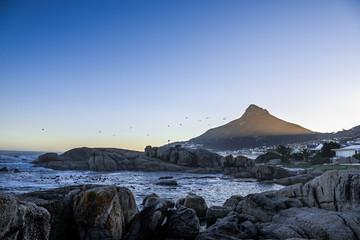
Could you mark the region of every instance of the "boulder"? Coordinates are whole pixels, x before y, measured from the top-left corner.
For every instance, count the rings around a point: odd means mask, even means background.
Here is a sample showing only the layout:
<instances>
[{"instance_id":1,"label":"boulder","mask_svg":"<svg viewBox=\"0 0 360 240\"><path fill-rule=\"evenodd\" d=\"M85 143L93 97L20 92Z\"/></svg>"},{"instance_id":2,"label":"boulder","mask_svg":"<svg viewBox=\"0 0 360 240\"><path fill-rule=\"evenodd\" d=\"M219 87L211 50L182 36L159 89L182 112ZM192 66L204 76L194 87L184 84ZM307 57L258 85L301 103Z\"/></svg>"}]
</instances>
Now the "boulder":
<instances>
[{"instance_id":1,"label":"boulder","mask_svg":"<svg viewBox=\"0 0 360 240\"><path fill-rule=\"evenodd\" d=\"M32 203L24 202L19 202L16 197L0 193L0 239L31 239L38 240L49 239L50 231L50 215L47 210Z\"/></svg>"},{"instance_id":2,"label":"boulder","mask_svg":"<svg viewBox=\"0 0 360 240\"><path fill-rule=\"evenodd\" d=\"M310 174L300 174L302 175L290 176L292 177L283 178L275 180L275 183L287 186L299 183L305 184L306 183L314 178L314 176Z\"/></svg>"},{"instance_id":3,"label":"boulder","mask_svg":"<svg viewBox=\"0 0 360 240\"><path fill-rule=\"evenodd\" d=\"M227 199L223 205L225 207L231 210L231 211L235 211L236 208L239 202L244 199L244 197L240 195L234 195L232 196L228 199Z\"/></svg>"},{"instance_id":4,"label":"boulder","mask_svg":"<svg viewBox=\"0 0 360 240\"><path fill-rule=\"evenodd\" d=\"M222 206L213 206L209 208L208 208L206 212L206 219L207 227L208 227L214 224L218 218L222 218L227 216L232 210L229 208Z\"/></svg>"},{"instance_id":5,"label":"boulder","mask_svg":"<svg viewBox=\"0 0 360 240\"><path fill-rule=\"evenodd\" d=\"M0 172L8 172L9 170L8 171L7 167L2 167L0 170Z\"/></svg>"},{"instance_id":6,"label":"boulder","mask_svg":"<svg viewBox=\"0 0 360 240\"><path fill-rule=\"evenodd\" d=\"M156 157L156 149L153 148L149 145L150 146L146 146L145 150L145 154L151 157Z\"/></svg>"},{"instance_id":7,"label":"boulder","mask_svg":"<svg viewBox=\"0 0 360 240\"><path fill-rule=\"evenodd\" d=\"M334 170L332 171L328 171L322 174L321 176L314 179L304 185L303 190L303 197L308 205L328 210L337 211L351 211L360 212L360 198L359 194L360 190L360 171L348 171Z\"/></svg>"},{"instance_id":8,"label":"boulder","mask_svg":"<svg viewBox=\"0 0 360 240\"><path fill-rule=\"evenodd\" d=\"M208 207L206 203L204 198L195 194L191 194L187 195L184 201L184 206L195 210L196 214L200 220L205 219L206 217L206 212Z\"/></svg>"},{"instance_id":9,"label":"boulder","mask_svg":"<svg viewBox=\"0 0 360 240\"><path fill-rule=\"evenodd\" d=\"M239 214L235 212L231 212L228 216L218 219L215 224L212 225L200 234L203 235L215 234L226 235L231 237L235 237L241 239L254 239L257 235L257 229L253 223L257 221L253 217L245 214ZM202 240L204 238L198 237Z\"/></svg>"},{"instance_id":10,"label":"boulder","mask_svg":"<svg viewBox=\"0 0 360 240\"><path fill-rule=\"evenodd\" d=\"M129 229L127 233L124 238L126 240L140 240L153 239L157 239L157 235L161 233L161 226L164 220L167 215L168 203L164 200L153 195L151 200L145 201L144 209L140 212L132 219L129 225Z\"/></svg>"},{"instance_id":11,"label":"boulder","mask_svg":"<svg viewBox=\"0 0 360 240\"><path fill-rule=\"evenodd\" d=\"M265 222L270 222L273 216L281 210L287 208L286 204L282 201L278 200L274 200L270 198L263 194L259 193L260 194L251 194L246 197L243 201L242 205L242 209L239 211L237 208L237 211L250 215L255 217L258 221Z\"/></svg>"},{"instance_id":12,"label":"boulder","mask_svg":"<svg viewBox=\"0 0 360 240\"><path fill-rule=\"evenodd\" d=\"M136 205L134 197L128 189L111 186L105 186L91 189L82 192L74 198L74 219L81 239L121 239L126 231L125 227L138 211Z\"/></svg>"},{"instance_id":13,"label":"boulder","mask_svg":"<svg viewBox=\"0 0 360 240\"><path fill-rule=\"evenodd\" d=\"M221 156L215 153L209 152L208 150L202 149L190 149L192 150L188 150L194 155L195 161L195 165L204 168L214 168L221 165L220 163L221 157Z\"/></svg>"},{"instance_id":14,"label":"boulder","mask_svg":"<svg viewBox=\"0 0 360 240\"><path fill-rule=\"evenodd\" d=\"M34 161L41 163L44 163L52 161L58 161L59 159L59 155L56 153L47 153L40 155L37 160Z\"/></svg>"},{"instance_id":15,"label":"boulder","mask_svg":"<svg viewBox=\"0 0 360 240\"><path fill-rule=\"evenodd\" d=\"M229 154L231 155L224 156L226 157L221 158L221 162L223 167L234 167L235 165L235 160L233 156L234 155Z\"/></svg>"},{"instance_id":16,"label":"boulder","mask_svg":"<svg viewBox=\"0 0 360 240\"><path fill-rule=\"evenodd\" d=\"M126 225L138 211L133 195L128 189L112 186L90 185L79 185L77 186L71 186L43 191L27 193L27 194L16 195L20 200L34 203L45 208L51 215L50 225L51 223L50 239L54 240L67 239L82 239L79 237L88 237L88 239L95 239L82 231L94 232L109 231L110 226L106 226L102 229L97 230L92 228L90 223L94 223L95 226L101 226L101 222L106 222L110 223L114 220L109 219L105 221L104 218L107 216L112 217L118 215L114 212L118 202L120 206L118 214L122 216L122 222ZM111 204L106 201L106 196L114 196L118 196L113 199ZM106 208L111 212L104 213ZM91 200L94 196L94 201ZM76 199L76 204L73 200ZM89 229L84 228L89 227ZM108 239L113 239L109 237Z\"/></svg>"},{"instance_id":17,"label":"boulder","mask_svg":"<svg viewBox=\"0 0 360 240\"><path fill-rule=\"evenodd\" d=\"M181 207L175 210L170 210L167 222L167 228L168 236L172 238L185 238L185 239L189 238L193 239L194 238L199 234L200 228L200 223L198 218L196 215L195 210L188 208L184 207Z\"/></svg>"},{"instance_id":18,"label":"boulder","mask_svg":"<svg viewBox=\"0 0 360 240\"><path fill-rule=\"evenodd\" d=\"M264 180L280 179L283 178L293 176L295 174L285 169L278 167L271 166L265 165L258 165L253 168L253 172L255 173L257 179Z\"/></svg>"},{"instance_id":19,"label":"boulder","mask_svg":"<svg viewBox=\"0 0 360 240\"><path fill-rule=\"evenodd\" d=\"M160 170L160 165L159 163L155 161L151 161L147 159L140 157L139 157L135 159L133 165L135 170L142 171L156 171Z\"/></svg>"},{"instance_id":20,"label":"boulder","mask_svg":"<svg viewBox=\"0 0 360 240\"><path fill-rule=\"evenodd\" d=\"M84 186L80 185L81 186L72 186L60 188L52 189L44 191L40 191L17 195L16 196L22 201L32 202L39 206L43 207L50 213L51 217L50 224L51 224L50 239L55 240L70 239L74 239L74 236L78 236L77 230L73 218L73 198L79 193L83 190L85 190L95 186L93 185L88 185Z\"/></svg>"},{"instance_id":21,"label":"boulder","mask_svg":"<svg viewBox=\"0 0 360 240\"><path fill-rule=\"evenodd\" d=\"M175 150L173 151L171 151L170 156L170 157L169 161L173 163L177 163L179 158L179 151Z\"/></svg>"},{"instance_id":22,"label":"boulder","mask_svg":"<svg viewBox=\"0 0 360 240\"><path fill-rule=\"evenodd\" d=\"M283 210L273 217L272 222L276 224L284 224L294 226L293 229L302 229L296 233L301 233L303 237L315 239L331 239L335 240L356 239L360 239L360 214L358 213L340 212L328 211L316 208L292 208ZM287 237L299 237L295 234Z\"/></svg>"},{"instance_id":23,"label":"boulder","mask_svg":"<svg viewBox=\"0 0 360 240\"><path fill-rule=\"evenodd\" d=\"M307 240L306 233L300 228L296 226L288 224L284 224L266 223L259 222L254 225L257 227L258 231L258 235L260 239L278 239L283 240L288 239L288 240L292 239L293 240Z\"/></svg>"},{"instance_id":24,"label":"boulder","mask_svg":"<svg viewBox=\"0 0 360 240\"><path fill-rule=\"evenodd\" d=\"M156 183L156 185L171 186L178 186L178 183L174 180L168 180L164 181L161 181Z\"/></svg>"},{"instance_id":25,"label":"boulder","mask_svg":"<svg viewBox=\"0 0 360 240\"><path fill-rule=\"evenodd\" d=\"M194 165L194 156L189 152L185 150L182 150L178 152L178 157L177 164L183 166L190 166Z\"/></svg>"},{"instance_id":26,"label":"boulder","mask_svg":"<svg viewBox=\"0 0 360 240\"><path fill-rule=\"evenodd\" d=\"M170 147L164 146L165 147L161 147L157 148L157 154L156 156L161 159L164 160L169 161L170 159L170 154L171 150Z\"/></svg>"}]
</instances>

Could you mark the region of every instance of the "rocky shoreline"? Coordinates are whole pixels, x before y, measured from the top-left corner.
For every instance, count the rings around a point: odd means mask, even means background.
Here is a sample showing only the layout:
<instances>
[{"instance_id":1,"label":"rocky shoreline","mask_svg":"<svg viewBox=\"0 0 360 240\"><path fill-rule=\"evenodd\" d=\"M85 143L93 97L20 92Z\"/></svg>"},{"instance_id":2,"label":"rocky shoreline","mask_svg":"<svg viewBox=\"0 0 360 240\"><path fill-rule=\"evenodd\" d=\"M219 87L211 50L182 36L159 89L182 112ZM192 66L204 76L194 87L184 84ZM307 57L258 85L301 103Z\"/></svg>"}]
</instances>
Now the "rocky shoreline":
<instances>
[{"instance_id":1,"label":"rocky shoreline","mask_svg":"<svg viewBox=\"0 0 360 240\"><path fill-rule=\"evenodd\" d=\"M278 167L267 165L256 164L254 160L241 156L234 157L230 155L223 157L215 153L202 149L196 149L182 148L181 146L171 147L166 146L162 147L155 147L147 146L143 152L112 148L76 148L68 151L60 155L56 153L47 153L39 156L33 163L37 166L49 168L56 170L80 170L103 171L174 171L206 174L219 173L232 176L236 178L254 178L263 181L267 181L271 180L283 185L289 185L301 182L304 183L312 179L322 173L310 171L302 171L299 176L294 172Z\"/></svg>"},{"instance_id":2,"label":"rocky shoreline","mask_svg":"<svg viewBox=\"0 0 360 240\"><path fill-rule=\"evenodd\" d=\"M304 184L300 183L286 187L280 190L242 196L232 196L222 205L208 208L205 200L200 196L191 194L175 202L162 199L155 194L145 197L141 212L136 205L134 197L129 189L113 186L85 185L73 186L12 196L0 192L0 239L169 239L194 239L198 240L231 239L342 239L360 239L360 171L336 170L326 172L320 176Z\"/></svg>"}]
</instances>

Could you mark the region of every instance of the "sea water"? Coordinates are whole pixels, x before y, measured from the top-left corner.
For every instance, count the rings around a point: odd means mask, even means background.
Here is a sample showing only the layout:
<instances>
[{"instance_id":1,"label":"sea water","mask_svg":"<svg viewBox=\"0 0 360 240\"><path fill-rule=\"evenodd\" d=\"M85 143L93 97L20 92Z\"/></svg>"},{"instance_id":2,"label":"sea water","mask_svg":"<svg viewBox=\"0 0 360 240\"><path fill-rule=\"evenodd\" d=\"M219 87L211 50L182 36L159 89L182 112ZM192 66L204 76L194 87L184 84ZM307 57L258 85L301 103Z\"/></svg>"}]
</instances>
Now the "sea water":
<instances>
[{"instance_id":1,"label":"sea water","mask_svg":"<svg viewBox=\"0 0 360 240\"><path fill-rule=\"evenodd\" d=\"M71 170L63 171L49 169L36 166L30 162L34 160L43 153L37 152L0 151L0 168L6 167L9 171L7 172L0 172L0 191L9 194L17 194L50 189L66 186L84 184L90 184L113 185L129 188L134 195L138 205L141 203L144 197L152 193L158 194L161 198L176 201L181 198L185 198L187 194L194 193L204 197L208 206L221 205L229 198L233 195L240 195L245 196L249 194L279 189L283 187L277 184L261 183L261 182L237 179L221 174L196 174L180 172L152 172L130 171L108 172L78 171ZM167 186L157 185L161 177L166 177L177 182L179 186ZM20 172L15 172L16 168Z\"/></svg>"}]
</instances>

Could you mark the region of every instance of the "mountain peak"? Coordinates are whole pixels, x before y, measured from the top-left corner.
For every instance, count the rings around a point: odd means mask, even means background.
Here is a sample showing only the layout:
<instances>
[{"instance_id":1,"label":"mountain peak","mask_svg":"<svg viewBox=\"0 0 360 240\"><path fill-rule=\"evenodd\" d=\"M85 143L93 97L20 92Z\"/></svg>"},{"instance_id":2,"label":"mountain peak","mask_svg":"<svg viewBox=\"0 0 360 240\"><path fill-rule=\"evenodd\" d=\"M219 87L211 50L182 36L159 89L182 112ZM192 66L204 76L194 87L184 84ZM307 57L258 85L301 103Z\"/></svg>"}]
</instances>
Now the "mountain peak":
<instances>
[{"instance_id":1,"label":"mountain peak","mask_svg":"<svg viewBox=\"0 0 360 240\"><path fill-rule=\"evenodd\" d=\"M261 108L258 106L254 104L251 104L246 110L243 116L256 116L265 115L269 115L269 112L265 109Z\"/></svg>"}]
</instances>

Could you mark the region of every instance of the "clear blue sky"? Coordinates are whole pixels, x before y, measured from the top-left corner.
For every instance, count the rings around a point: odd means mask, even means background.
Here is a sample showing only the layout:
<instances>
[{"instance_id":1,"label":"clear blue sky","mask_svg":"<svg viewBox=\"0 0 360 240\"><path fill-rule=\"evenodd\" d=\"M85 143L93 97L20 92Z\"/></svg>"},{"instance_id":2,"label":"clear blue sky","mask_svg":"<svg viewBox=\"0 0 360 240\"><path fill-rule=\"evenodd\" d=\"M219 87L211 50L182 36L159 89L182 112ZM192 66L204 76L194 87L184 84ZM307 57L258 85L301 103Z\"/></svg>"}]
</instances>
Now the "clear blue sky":
<instances>
[{"instance_id":1,"label":"clear blue sky","mask_svg":"<svg viewBox=\"0 0 360 240\"><path fill-rule=\"evenodd\" d=\"M163 145L169 141L187 140L201 134L210 128L224 124L241 116L249 104L254 103L278 117L316 131L329 132L352 128L360 123L360 2L353 0L322 0L274 1L260 0L214 1L210 0L136 1L76 1L72 0L32 1L25 0L13 1L3 0L0 4L0 149L61 151L80 146L108 146L141 150L147 145Z\"/></svg>"}]
</instances>

